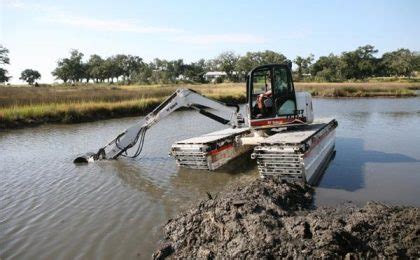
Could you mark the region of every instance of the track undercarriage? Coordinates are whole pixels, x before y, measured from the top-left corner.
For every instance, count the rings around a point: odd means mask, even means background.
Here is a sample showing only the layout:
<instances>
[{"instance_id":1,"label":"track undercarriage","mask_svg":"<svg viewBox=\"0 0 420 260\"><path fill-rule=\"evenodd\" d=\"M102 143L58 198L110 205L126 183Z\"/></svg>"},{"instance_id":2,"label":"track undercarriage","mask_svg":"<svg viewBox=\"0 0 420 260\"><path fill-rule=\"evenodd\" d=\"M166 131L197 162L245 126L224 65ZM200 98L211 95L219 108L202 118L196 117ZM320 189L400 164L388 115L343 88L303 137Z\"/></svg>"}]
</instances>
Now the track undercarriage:
<instances>
[{"instance_id":1,"label":"track undercarriage","mask_svg":"<svg viewBox=\"0 0 420 260\"><path fill-rule=\"evenodd\" d=\"M283 179L302 181L312 184L316 183L322 170L329 161L334 150L335 138L335 129L338 123L333 119L323 119L311 124L294 127L258 139L254 145L243 145L240 139L248 137L254 133L249 128L235 129L227 129L211 133L201 136L176 142L171 149L171 155L176 159L178 166L195 169L215 170L226 164L233 159L238 157L253 149L252 158L257 160L258 169L262 177L269 176L277 176Z\"/></svg>"}]
</instances>

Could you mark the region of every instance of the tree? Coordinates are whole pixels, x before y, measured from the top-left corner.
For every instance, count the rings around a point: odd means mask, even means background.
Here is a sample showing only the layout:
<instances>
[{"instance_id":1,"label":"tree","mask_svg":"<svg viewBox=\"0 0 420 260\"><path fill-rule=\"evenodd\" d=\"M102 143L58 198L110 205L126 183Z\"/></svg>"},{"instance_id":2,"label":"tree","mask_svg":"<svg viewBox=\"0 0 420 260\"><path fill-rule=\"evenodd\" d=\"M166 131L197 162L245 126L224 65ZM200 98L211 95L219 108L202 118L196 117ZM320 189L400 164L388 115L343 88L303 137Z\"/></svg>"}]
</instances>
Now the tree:
<instances>
[{"instance_id":1,"label":"tree","mask_svg":"<svg viewBox=\"0 0 420 260\"><path fill-rule=\"evenodd\" d=\"M228 79L232 81L236 81L238 75L234 75L235 70L237 63L240 57L233 52L229 51L220 54L215 60L215 64L216 64L218 69L226 73Z\"/></svg>"},{"instance_id":2,"label":"tree","mask_svg":"<svg viewBox=\"0 0 420 260\"><path fill-rule=\"evenodd\" d=\"M70 53L70 58L66 58L62 59L57 62L57 67L52 73L52 75L59 79L63 80L66 83L69 79L73 82L79 82L84 76L84 67L82 62L83 54L77 50L72 50Z\"/></svg>"},{"instance_id":3,"label":"tree","mask_svg":"<svg viewBox=\"0 0 420 260\"><path fill-rule=\"evenodd\" d=\"M19 79L25 81L30 85L31 85L37 80L41 78L41 74L38 71L30 69L25 69L24 72L23 70Z\"/></svg>"},{"instance_id":4,"label":"tree","mask_svg":"<svg viewBox=\"0 0 420 260\"><path fill-rule=\"evenodd\" d=\"M91 78L97 83L101 81L102 83L105 78L105 77L103 69L104 65L104 61L99 55L93 54L95 55L91 55L87 63L87 72L90 78Z\"/></svg>"},{"instance_id":5,"label":"tree","mask_svg":"<svg viewBox=\"0 0 420 260\"><path fill-rule=\"evenodd\" d=\"M9 64L10 62L10 60L8 56L9 50L1 45L0 46L0 65Z\"/></svg>"},{"instance_id":6,"label":"tree","mask_svg":"<svg viewBox=\"0 0 420 260\"><path fill-rule=\"evenodd\" d=\"M168 65L168 69L169 75L171 82L176 82L176 81L179 77L181 75L184 73L185 66L184 65L183 59L179 59L177 60L169 61Z\"/></svg>"},{"instance_id":7,"label":"tree","mask_svg":"<svg viewBox=\"0 0 420 260\"><path fill-rule=\"evenodd\" d=\"M134 75L136 71L138 71L145 65L141 57L128 55L122 60L122 68L124 80L124 82L126 81L129 83L131 83L133 79L133 75Z\"/></svg>"},{"instance_id":8,"label":"tree","mask_svg":"<svg viewBox=\"0 0 420 260\"><path fill-rule=\"evenodd\" d=\"M416 57L414 53L407 49L402 48L396 51L384 53L382 57L381 63L383 67L386 72L387 76L411 76L414 71L416 67Z\"/></svg>"},{"instance_id":9,"label":"tree","mask_svg":"<svg viewBox=\"0 0 420 260\"><path fill-rule=\"evenodd\" d=\"M155 83L174 83L180 78L178 77L184 73L185 65L182 59L175 60L169 61L162 59L155 58L153 62L149 64L150 76L148 80ZM143 71L144 70L144 66L142 66Z\"/></svg>"},{"instance_id":10,"label":"tree","mask_svg":"<svg viewBox=\"0 0 420 260\"><path fill-rule=\"evenodd\" d=\"M58 61L58 67L52 71L52 75L56 77L56 79L60 79L65 83L67 83L70 78L70 72L68 66L64 66L64 64L62 61Z\"/></svg>"},{"instance_id":11,"label":"tree","mask_svg":"<svg viewBox=\"0 0 420 260\"><path fill-rule=\"evenodd\" d=\"M331 82L336 82L341 81L343 80L343 76L341 70L342 64L340 57L337 56L331 53L329 56L322 56L312 65L311 69L311 73L315 78L319 80L323 80Z\"/></svg>"},{"instance_id":12,"label":"tree","mask_svg":"<svg viewBox=\"0 0 420 260\"><path fill-rule=\"evenodd\" d=\"M114 55L113 57L108 57L105 61L104 59L103 68L103 72L106 79L108 79L109 84L114 82L114 78L118 77L120 68L119 68Z\"/></svg>"},{"instance_id":13,"label":"tree","mask_svg":"<svg viewBox=\"0 0 420 260\"><path fill-rule=\"evenodd\" d=\"M134 71L133 72L131 76L131 80L140 83L144 83L148 84L151 83L151 79L153 71L151 66L149 64L145 63L142 62L139 69L138 69Z\"/></svg>"},{"instance_id":14,"label":"tree","mask_svg":"<svg viewBox=\"0 0 420 260\"><path fill-rule=\"evenodd\" d=\"M168 72L168 61L161 59L156 58L152 61L154 62L149 63L149 66L151 70L151 75L149 79L151 82L156 83L161 83L165 84L170 82L170 78Z\"/></svg>"},{"instance_id":15,"label":"tree","mask_svg":"<svg viewBox=\"0 0 420 260\"><path fill-rule=\"evenodd\" d=\"M298 79L301 79L304 73L305 74L311 73L310 72L310 67L314 59L314 55L312 54L311 54L306 58L299 56L298 55L294 61L294 63L298 66L297 73Z\"/></svg>"},{"instance_id":16,"label":"tree","mask_svg":"<svg viewBox=\"0 0 420 260\"><path fill-rule=\"evenodd\" d=\"M416 71L420 71L420 52L413 52L414 58L414 70Z\"/></svg>"},{"instance_id":17,"label":"tree","mask_svg":"<svg viewBox=\"0 0 420 260\"><path fill-rule=\"evenodd\" d=\"M279 63L281 64L286 62L287 58L283 54L268 50L267 50L263 52L247 52L245 56L240 57L237 63L236 67L236 71L238 72L241 79L244 79L246 74L252 69L257 66L265 64L274 63Z\"/></svg>"},{"instance_id":18,"label":"tree","mask_svg":"<svg viewBox=\"0 0 420 260\"><path fill-rule=\"evenodd\" d=\"M4 83L9 81L10 77L7 76L8 71L2 68L0 68L0 83Z\"/></svg>"},{"instance_id":19,"label":"tree","mask_svg":"<svg viewBox=\"0 0 420 260\"><path fill-rule=\"evenodd\" d=\"M342 72L343 76L347 79L363 79L374 75L374 73L376 70L376 65L378 64L377 60L374 56L378 51L374 46L370 45L367 45L359 47L354 51L348 52L343 52L341 57L342 65Z\"/></svg>"},{"instance_id":20,"label":"tree","mask_svg":"<svg viewBox=\"0 0 420 260\"><path fill-rule=\"evenodd\" d=\"M0 65L3 66L3 65L10 64L10 60L8 56L9 50L1 45L0 46ZM0 83L8 82L10 78L11 77L7 76L8 71L5 69L1 67L0 68Z\"/></svg>"},{"instance_id":21,"label":"tree","mask_svg":"<svg viewBox=\"0 0 420 260\"><path fill-rule=\"evenodd\" d=\"M201 59L197 62L193 62L190 64L186 64L184 70L184 75L186 78L195 82L204 83L205 81L204 74L205 76L206 70L206 61L203 59Z\"/></svg>"},{"instance_id":22,"label":"tree","mask_svg":"<svg viewBox=\"0 0 420 260\"><path fill-rule=\"evenodd\" d=\"M81 78L82 80L85 79L87 84L88 82L89 84L90 79L92 79L91 75L90 74L90 64L86 63L82 63L81 70Z\"/></svg>"}]
</instances>

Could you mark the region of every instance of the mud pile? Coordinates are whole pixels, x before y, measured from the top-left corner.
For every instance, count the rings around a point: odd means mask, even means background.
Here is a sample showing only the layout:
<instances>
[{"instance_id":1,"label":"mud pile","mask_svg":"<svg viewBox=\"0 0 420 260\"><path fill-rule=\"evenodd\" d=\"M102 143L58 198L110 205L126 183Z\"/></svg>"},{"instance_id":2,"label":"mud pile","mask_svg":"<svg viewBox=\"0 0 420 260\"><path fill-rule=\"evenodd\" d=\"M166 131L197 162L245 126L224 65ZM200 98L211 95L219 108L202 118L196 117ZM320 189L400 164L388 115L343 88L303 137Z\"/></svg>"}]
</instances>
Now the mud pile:
<instances>
[{"instance_id":1,"label":"mud pile","mask_svg":"<svg viewBox=\"0 0 420 260\"><path fill-rule=\"evenodd\" d=\"M154 255L155 260L167 257L182 258L213 258L308 257L329 257L333 258L341 256L378 257L396 256L405 257L420 257L420 209L409 207L391 207L377 203L369 203L361 209L349 205L338 208L312 208L312 189L306 186L273 179L255 180L251 185L237 188L214 199L205 200L196 207L168 222L165 227L165 242Z\"/></svg>"}]
</instances>

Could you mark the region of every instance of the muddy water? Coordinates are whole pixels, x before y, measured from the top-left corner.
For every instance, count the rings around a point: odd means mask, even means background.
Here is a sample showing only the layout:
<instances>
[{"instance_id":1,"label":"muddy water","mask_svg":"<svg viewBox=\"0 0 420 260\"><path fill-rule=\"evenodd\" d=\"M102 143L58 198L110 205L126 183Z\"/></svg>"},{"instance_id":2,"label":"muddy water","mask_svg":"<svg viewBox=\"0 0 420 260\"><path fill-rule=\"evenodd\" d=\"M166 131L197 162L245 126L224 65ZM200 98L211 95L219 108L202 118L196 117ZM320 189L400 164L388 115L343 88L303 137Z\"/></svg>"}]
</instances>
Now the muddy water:
<instances>
[{"instance_id":1,"label":"muddy water","mask_svg":"<svg viewBox=\"0 0 420 260\"><path fill-rule=\"evenodd\" d=\"M76 166L71 162L78 153L93 150L103 145L123 129L135 122L136 118L121 119L74 125L51 125L0 133L0 258L79 258L126 259L149 258L156 246L161 234L160 228L171 216L193 204L209 192L214 195L230 183L246 182L258 177L255 166L246 159L223 171L211 173L178 169L173 160L167 156L171 144L175 141L223 128L224 127L190 111L181 111L167 118L148 132L142 159L128 159L90 164L86 166ZM321 181L315 195L317 205L333 205L348 201L362 204L368 200L384 201L388 203L420 206L420 98L403 99L345 99L337 100L315 99L316 116L335 116L339 122L336 146L337 153Z\"/></svg>"}]
</instances>

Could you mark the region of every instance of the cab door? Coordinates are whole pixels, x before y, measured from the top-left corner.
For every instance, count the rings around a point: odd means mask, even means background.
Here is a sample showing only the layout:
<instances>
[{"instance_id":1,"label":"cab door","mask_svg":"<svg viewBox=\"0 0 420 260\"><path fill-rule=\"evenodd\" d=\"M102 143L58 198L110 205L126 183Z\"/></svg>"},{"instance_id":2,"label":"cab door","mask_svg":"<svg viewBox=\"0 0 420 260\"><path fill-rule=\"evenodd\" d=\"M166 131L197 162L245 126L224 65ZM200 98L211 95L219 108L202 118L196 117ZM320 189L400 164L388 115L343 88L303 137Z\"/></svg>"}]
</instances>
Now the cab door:
<instances>
[{"instance_id":1,"label":"cab door","mask_svg":"<svg viewBox=\"0 0 420 260\"><path fill-rule=\"evenodd\" d=\"M296 103L296 99L295 92L290 71L284 66L275 66L273 69L273 87L272 87L274 103L275 108L276 116L288 116L295 115L297 110Z\"/></svg>"}]
</instances>

